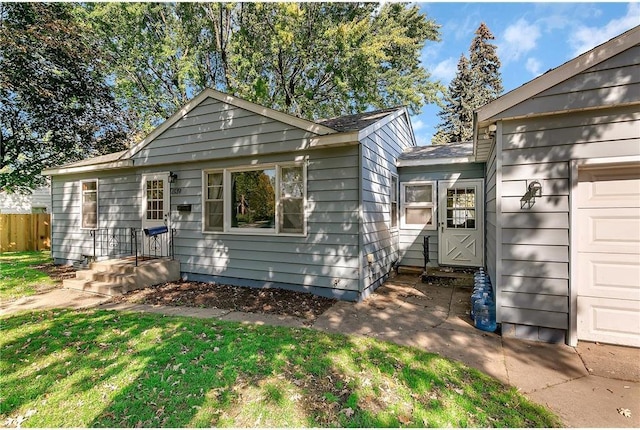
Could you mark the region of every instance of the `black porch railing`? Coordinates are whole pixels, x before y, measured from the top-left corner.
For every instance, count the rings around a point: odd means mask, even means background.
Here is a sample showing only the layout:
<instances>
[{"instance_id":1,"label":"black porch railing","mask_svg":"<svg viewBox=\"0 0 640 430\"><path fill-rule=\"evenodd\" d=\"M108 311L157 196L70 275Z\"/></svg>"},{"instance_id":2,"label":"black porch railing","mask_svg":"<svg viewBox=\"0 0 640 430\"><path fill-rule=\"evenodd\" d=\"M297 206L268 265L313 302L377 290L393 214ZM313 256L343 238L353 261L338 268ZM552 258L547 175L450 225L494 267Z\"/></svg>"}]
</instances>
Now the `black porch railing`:
<instances>
[{"instance_id":1,"label":"black porch railing","mask_svg":"<svg viewBox=\"0 0 640 430\"><path fill-rule=\"evenodd\" d=\"M108 228L94 229L90 230L90 235L92 239L92 252L89 257L95 259L107 257L108 258L125 258L130 257L137 267L140 260L155 259L155 258L174 257L174 237L175 229L171 229L164 227L145 229L139 229L127 227L117 227L115 228Z\"/></svg>"}]
</instances>

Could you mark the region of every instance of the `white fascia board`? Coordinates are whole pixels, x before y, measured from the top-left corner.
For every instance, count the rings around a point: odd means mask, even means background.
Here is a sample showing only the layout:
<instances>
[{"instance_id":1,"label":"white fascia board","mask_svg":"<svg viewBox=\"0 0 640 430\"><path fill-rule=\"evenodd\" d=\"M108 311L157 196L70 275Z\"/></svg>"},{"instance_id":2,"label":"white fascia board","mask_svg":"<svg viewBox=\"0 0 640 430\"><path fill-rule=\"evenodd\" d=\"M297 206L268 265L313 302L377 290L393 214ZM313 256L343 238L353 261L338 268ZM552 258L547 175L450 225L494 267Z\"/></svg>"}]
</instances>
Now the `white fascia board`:
<instances>
[{"instance_id":1,"label":"white fascia board","mask_svg":"<svg viewBox=\"0 0 640 430\"><path fill-rule=\"evenodd\" d=\"M326 147L337 146L342 146L359 143L359 131L351 131L347 132L338 133L327 135L308 138L308 148Z\"/></svg>"},{"instance_id":2,"label":"white fascia board","mask_svg":"<svg viewBox=\"0 0 640 430\"><path fill-rule=\"evenodd\" d=\"M301 129L315 134L322 135L335 134L337 131L322 125L259 105L221 92L208 87L191 100L155 129L144 139L124 154L121 159L130 158L161 134L168 129L192 110L205 100L210 97L217 100L240 108Z\"/></svg>"},{"instance_id":3,"label":"white fascia board","mask_svg":"<svg viewBox=\"0 0 640 430\"><path fill-rule=\"evenodd\" d=\"M528 82L482 107L477 110L477 120L481 123L497 116L502 112L588 69L640 43L640 26L637 26L615 38L608 41L546 73Z\"/></svg>"},{"instance_id":4,"label":"white fascia board","mask_svg":"<svg viewBox=\"0 0 640 430\"><path fill-rule=\"evenodd\" d=\"M61 167L45 169L42 171L42 175L50 176L79 173L93 172L126 168L133 166L133 160L126 159L128 160L122 160L106 163L79 166Z\"/></svg>"},{"instance_id":5,"label":"white fascia board","mask_svg":"<svg viewBox=\"0 0 640 430\"><path fill-rule=\"evenodd\" d=\"M445 158L423 159L411 159L407 160L401 159L397 160L396 167L413 167L428 166L448 164L468 163L477 162L474 156L470 156L468 157L457 157Z\"/></svg>"},{"instance_id":6,"label":"white fascia board","mask_svg":"<svg viewBox=\"0 0 640 430\"><path fill-rule=\"evenodd\" d=\"M390 122L403 115L407 115L408 123L410 127L411 125L405 106L397 109L395 112L391 112L387 115L378 121L359 131L359 140L362 140L371 134L380 129L386 125ZM412 140L415 147L415 138L413 134L413 130L411 130L411 134Z\"/></svg>"}]
</instances>

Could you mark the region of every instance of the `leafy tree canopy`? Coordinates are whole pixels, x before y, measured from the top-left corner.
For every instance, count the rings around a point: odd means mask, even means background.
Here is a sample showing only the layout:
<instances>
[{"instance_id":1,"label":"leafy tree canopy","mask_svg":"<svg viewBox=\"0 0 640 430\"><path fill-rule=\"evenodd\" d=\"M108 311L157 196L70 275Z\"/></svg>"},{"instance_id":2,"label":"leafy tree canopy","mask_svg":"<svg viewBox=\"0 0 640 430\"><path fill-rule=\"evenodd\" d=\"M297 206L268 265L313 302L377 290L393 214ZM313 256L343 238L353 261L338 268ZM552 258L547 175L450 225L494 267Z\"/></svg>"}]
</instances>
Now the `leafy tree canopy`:
<instances>
[{"instance_id":1,"label":"leafy tree canopy","mask_svg":"<svg viewBox=\"0 0 640 430\"><path fill-rule=\"evenodd\" d=\"M438 25L421 14L417 7L403 4L347 3L180 3L91 3L86 6L87 17L112 57L111 71L115 77L116 95L139 114L139 124L148 130L205 87L212 87L294 115L311 119L345 114L392 105L407 105L416 113L424 104L435 100L439 85L430 81L428 72L420 65L420 52L426 42L438 40Z\"/></svg>"},{"instance_id":2,"label":"leafy tree canopy","mask_svg":"<svg viewBox=\"0 0 640 430\"><path fill-rule=\"evenodd\" d=\"M82 25L73 14L73 5L57 3L5 3L0 3L0 186L3 191L27 193L45 183L39 171L48 167L122 149L127 133L126 125L102 73L103 64L99 56L99 50Z\"/></svg>"}]
</instances>

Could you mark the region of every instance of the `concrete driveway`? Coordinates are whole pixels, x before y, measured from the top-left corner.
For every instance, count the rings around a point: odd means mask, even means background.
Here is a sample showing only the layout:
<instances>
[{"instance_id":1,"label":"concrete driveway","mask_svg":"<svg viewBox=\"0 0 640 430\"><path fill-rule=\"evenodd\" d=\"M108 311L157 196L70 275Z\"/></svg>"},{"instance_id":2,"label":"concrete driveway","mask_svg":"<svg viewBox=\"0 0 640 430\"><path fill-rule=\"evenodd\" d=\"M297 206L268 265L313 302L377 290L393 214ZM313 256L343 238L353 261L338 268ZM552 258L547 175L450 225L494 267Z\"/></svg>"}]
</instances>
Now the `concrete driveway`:
<instances>
[{"instance_id":1,"label":"concrete driveway","mask_svg":"<svg viewBox=\"0 0 640 430\"><path fill-rule=\"evenodd\" d=\"M416 347L460 361L517 388L532 400L546 406L557 414L568 427L640 427L640 349L581 342L577 348L502 337L474 329L468 316L470 287L423 284L417 275L401 275L389 280L366 300L361 303L339 302L318 318L312 327L318 330L373 337L394 343ZM251 314L229 310L108 303L108 297L71 290L56 289L46 293L10 302L0 303L0 315L31 309L60 308L92 308L148 312L204 318L217 318L239 322L302 327L304 321L297 318L266 314ZM620 413L626 410L631 412L630 418Z\"/></svg>"}]
</instances>

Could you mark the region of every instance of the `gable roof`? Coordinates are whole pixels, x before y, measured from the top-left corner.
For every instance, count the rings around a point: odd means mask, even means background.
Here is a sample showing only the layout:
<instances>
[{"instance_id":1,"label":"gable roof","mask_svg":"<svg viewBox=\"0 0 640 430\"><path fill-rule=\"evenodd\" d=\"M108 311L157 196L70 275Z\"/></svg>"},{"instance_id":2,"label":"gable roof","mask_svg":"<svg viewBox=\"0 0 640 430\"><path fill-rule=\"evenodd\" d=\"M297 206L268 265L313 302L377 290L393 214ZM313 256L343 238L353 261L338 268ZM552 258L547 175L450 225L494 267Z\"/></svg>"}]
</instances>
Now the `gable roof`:
<instances>
[{"instance_id":1,"label":"gable roof","mask_svg":"<svg viewBox=\"0 0 640 430\"><path fill-rule=\"evenodd\" d=\"M314 122L278 111L210 88L206 88L182 107L155 129L144 139L123 154L122 158L130 158L146 146L157 137L181 119L196 107L208 98L212 98L222 102L269 118L301 129L319 135L324 135L336 133L336 130Z\"/></svg>"},{"instance_id":2,"label":"gable roof","mask_svg":"<svg viewBox=\"0 0 640 430\"><path fill-rule=\"evenodd\" d=\"M401 109L401 107L394 107L396 108L391 108L356 114L348 115L327 119L318 120L317 123L341 132L350 131L360 131L373 124L388 115Z\"/></svg>"},{"instance_id":3,"label":"gable roof","mask_svg":"<svg viewBox=\"0 0 640 430\"><path fill-rule=\"evenodd\" d=\"M640 44L640 25L639 25L607 41L528 82L474 111L473 129L474 151L475 156L478 161L486 161L494 141L487 131L488 126L499 119L509 118L508 114L501 118L500 114L573 77L635 46Z\"/></svg>"},{"instance_id":4,"label":"gable roof","mask_svg":"<svg viewBox=\"0 0 640 430\"><path fill-rule=\"evenodd\" d=\"M640 25L639 25L576 57L511 91L476 110L479 123L489 120L510 108L560 83L620 53L640 43Z\"/></svg>"},{"instance_id":5,"label":"gable roof","mask_svg":"<svg viewBox=\"0 0 640 430\"><path fill-rule=\"evenodd\" d=\"M84 172L94 170L104 170L130 167L134 165L133 156L140 151L208 98L212 98L222 102L295 127L316 135L309 139L309 147L333 146L349 144L357 142L395 118L405 115L410 128L411 124L406 108L398 107L352 115L348 115L315 122L300 118L229 95L213 89L207 88L191 100L156 128L140 142L126 150L46 169L41 172L45 175L53 175ZM415 146L415 138L411 130L412 139Z\"/></svg>"}]
</instances>

